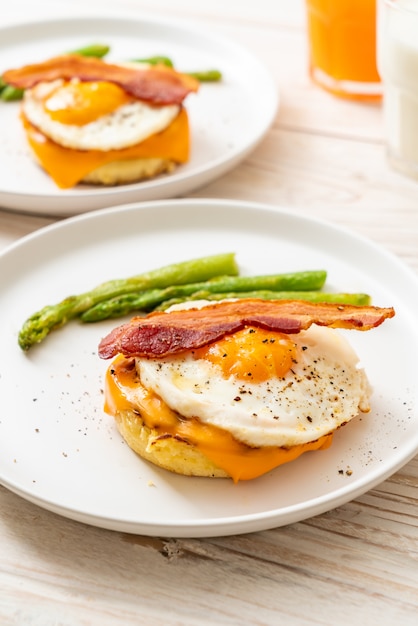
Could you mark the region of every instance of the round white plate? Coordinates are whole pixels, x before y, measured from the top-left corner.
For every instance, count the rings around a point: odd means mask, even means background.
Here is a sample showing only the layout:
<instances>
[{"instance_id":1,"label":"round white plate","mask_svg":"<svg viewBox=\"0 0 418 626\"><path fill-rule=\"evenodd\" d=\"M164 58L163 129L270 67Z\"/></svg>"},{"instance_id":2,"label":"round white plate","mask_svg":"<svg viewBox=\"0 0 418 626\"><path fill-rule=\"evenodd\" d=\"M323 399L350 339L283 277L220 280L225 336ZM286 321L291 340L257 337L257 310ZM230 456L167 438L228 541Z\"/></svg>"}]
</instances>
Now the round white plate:
<instances>
[{"instance_id":1,"label":"round white plate","mask_svg":"<svg viewBox=\"0 0 418 626\"><path fill-rule=\"evenodd\" d=\"M0 53L2 70L44 60L59 53L95 42L111 45L111 53L105 58L116 61L160 55L170 56L179 71L190 71L216 68L223 72L223 80L218 83L202 83L198 94L190 94L184 102L189 113L192 138L192 151L190 161L173 172L145 182L110 188L81 185L69 190L60 190L33 160L19 118L19 103L0 103L0 130L2 145L0 156L0 206L12 209L58 216L73 215L118 204L177 196L205 184L228 171L247 155L262 138L272 123L278 107L278 90L272 78L258 60L244 49L195 25L157 19L101 18L96 16L89 18L52 20L11 26L0 29Z\"/></svg>"},{"instance_id":2,"label":"round white plate","mask_svg":"<svg viewBox=\"0 0 418 626\"><path fill-rule=\"evenodd\" d=\"M418 389L416 382L418 283L416 276L397 259L368 241L334 226L270 207L228 201L191 199L144 203L89 213L47 227L11 246L0 258L0 341L3 357L0 363L0 394L3 409L0 421L0 479L6 487L40 506L70 518L109 529L149 535L191 537L223 535L255 531L291 523L336 507L372 488L406 463L418 450ZM69 295L85 291L106 280L128 276L169 263L226 251L235 251L243 275L324 268L328 271L327 290L370 292L376 305L396 307L396 317L370 332L346 331L367 371L374 390L372 412L349 423L336 434L332 447L325 451L306 454L256 480L235 484L227 479L203 479L178 476L152 466L135 455L117 433L112 419L103 412L103 379L108 364L97 357L97 346L101 338L122 319L84 326L74 322L52 333L44 342L24 354L17 345L17 334L23 321L34 312Z\"/></svg>"}]
</instances>

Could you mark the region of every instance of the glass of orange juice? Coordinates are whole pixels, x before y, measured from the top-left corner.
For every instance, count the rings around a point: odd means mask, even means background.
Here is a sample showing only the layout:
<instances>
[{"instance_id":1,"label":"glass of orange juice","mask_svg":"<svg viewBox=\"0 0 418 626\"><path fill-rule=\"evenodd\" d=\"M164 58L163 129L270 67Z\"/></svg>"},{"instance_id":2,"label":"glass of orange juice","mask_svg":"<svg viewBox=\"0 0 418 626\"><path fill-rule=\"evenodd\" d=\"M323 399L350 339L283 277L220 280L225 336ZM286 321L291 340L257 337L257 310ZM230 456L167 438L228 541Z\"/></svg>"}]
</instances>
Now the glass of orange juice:
<instances>
[{"instance_id":1,"label":"glass of orange juice","mask_svg":"<svg viewBox=\"0 0 418 626\"><path fill-rule=\"evenodd\" d=\"M315 83L336 95L356 99L377 99L381 97L381 87L376 58L376 0L306 0L308 37L310 58L310 74Z\"/></svg>"}]
</instances>

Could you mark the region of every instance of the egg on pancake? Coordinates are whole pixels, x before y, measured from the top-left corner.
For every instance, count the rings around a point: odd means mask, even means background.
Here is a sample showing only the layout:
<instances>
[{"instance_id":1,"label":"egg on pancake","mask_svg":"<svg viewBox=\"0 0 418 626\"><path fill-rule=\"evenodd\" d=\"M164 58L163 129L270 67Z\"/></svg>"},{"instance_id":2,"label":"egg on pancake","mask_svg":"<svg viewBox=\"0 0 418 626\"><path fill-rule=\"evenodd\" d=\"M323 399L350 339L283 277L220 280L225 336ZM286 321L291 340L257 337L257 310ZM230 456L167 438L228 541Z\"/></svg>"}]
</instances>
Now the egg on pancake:
<instances>
[{"instance_id":1,"label":"egg on pancake","mask_svg":"<svg viewBox=\"0 0 418 626\"><path fill-rule=\"evenodd\" d=\"M36 159L60 188L68 188L82 182L110 185L133 182L171 171L179 164L187 162L190 152L190 139L188 117L182 102L189 92L197 90L197 84L168 68L158 68L137 64L108 64L98 59L75 58L78 55L66 55L45 63L6 72L5 76L10 83L25 86L21 116L28 140ZM152 86L153 79L159 88Z\"/></svg>"},{"instance_id":2,"label":"egg on pancake","mask_svg":"<svg viewBox=\"0 0 418 626\"><path fill-rule=\"evenodd\" d=\"M203 302L189 310L190 325L181 323L181 311L170 321L171 312L139 318L117 329L101 342L98 354L104 359L117 354L107 371L105 389L105 410L115 417L119 430L130 447L148 461L177 473L196 476L229 477L235 481L253 479L309 451L330 447L334 432L359 414L370 411L371 386L357 356L345 337L334 327L340 311L333 305L327 306L337 317L325 322L320 309L319 323L310 323L296 330L287 310L283 318L281 303L269 308L269 315L282 315L282 323L276 324L264 315L244 314L246 302L240 301L240 324L224 322L224 332L219 333L220 323L213 312L212 327L219 338L201 340L202 313L211 316L214 308L225 312L225 320L230 320L231 312L220 303L215 305ZM351 311L342 325L360 329ZM377 324L393 313L387 311ZM315 310L308 304L308 314ZM302 312L306 303L299 304Z\"/></svg>"}]
</instances>

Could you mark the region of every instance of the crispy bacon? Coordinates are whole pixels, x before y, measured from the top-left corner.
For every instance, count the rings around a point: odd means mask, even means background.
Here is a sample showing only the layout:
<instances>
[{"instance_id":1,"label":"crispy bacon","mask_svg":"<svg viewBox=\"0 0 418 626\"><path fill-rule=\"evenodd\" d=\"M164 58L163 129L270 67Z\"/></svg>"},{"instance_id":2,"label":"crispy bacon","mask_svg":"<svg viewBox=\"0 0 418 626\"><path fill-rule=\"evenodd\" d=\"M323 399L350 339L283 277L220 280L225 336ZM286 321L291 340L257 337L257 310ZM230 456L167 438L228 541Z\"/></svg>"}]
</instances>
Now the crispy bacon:
<instances>
[{"instance_id":1,"label":"crispy bacon","mask_svg":"<svg viewBox=\"0 0 418 626\"><path fill-rule=\"evenodd\" d=\"M159 105L180 104L189 93L197 91L199 85L198 81L191 77L164 66L157 66L139 69L107 63L97 58L70 54L55 57L42 63L27 65L21 68L7 70L3 75L4 81L16 87L25 89L30 88L41 82L50 82L60 78L66 80L77 78L81 81L107 81L118 85L135 98Z\"/></svg>"},{"instance_id":2,"label":"crispy bacon","mask_svg":"<svg viewBox=\"0 0 418 626\"><path fill-rule=\"evenodd\" d=\"M99 343L99 356L104 359L111 358L120 353L127 357L146 357L153 358L164 357L212 343L247 326L261 327L288 334L298 333L314 324L336 328L367 330L379 326L385 319L393 317L395 313L393 308L385 308L324 303L314 303L298 300L271 301L256 299L247 299L219 303L203 307L167 312L152 313L145 317L135 317L128 323L116 328Z\"/></svg>"}]
</instances>

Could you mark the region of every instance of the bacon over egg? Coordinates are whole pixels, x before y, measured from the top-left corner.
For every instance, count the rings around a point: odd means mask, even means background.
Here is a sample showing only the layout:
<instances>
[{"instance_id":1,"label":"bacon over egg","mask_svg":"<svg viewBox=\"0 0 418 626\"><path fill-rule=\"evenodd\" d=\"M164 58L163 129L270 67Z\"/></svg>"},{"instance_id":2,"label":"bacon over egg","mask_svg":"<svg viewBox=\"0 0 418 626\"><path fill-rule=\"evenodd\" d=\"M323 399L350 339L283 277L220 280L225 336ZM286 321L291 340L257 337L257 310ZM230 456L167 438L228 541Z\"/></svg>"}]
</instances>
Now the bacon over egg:
<instances>
[{"instance_id":1,"label":"bacon over egg","mask_svg":"<svg viewBox=\"0 0 418 626\"><path fill-rule=\"evenodd\" d=\"M157 169L154 173L172 169L177 164L186 162L189 158L190 146L188 118L182 103L189 93L197 91L198 81L164 66L151 67L138 64L109 64L100 59L75 55L63 55L44 62L5 72L3 76L6 82L26 90L22 104L21 115L30 145L39 162L60 188L72 187L95 171L110 164L149 160L144 174L140 168L138 179L152 175L154 163ZM112 184L112 180L98 180L104 184Z\"/></svg>"},{"instance_id":2,"label":"bacon over egg","mask_svg":"<svg viewBox=\"0 0 418 626\"><path fill-rule=\"evenodd\" d=\"M100 358L115 358L108 370L106 381L106 410L120 421L120 415L128 415L130 432L137 419L155 434L154 440L172 438L196 449L235 481L254 478L309 451L329 447L334 431L362 412L368 412L371 390L365 371L358 366L358 358L346 339L336 328L367 330L376 327L395 314L392 308L364 307L327 304L315 304L299 301L266 301L254 299L215 303L193 303L190 308L152 314L119 326L99 343ZM183 471L176 466L175 471L194 475L193 467ZM128 442L135 451L135 441L128 437Z\"/></svg>"}]
</instances>

